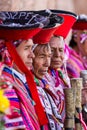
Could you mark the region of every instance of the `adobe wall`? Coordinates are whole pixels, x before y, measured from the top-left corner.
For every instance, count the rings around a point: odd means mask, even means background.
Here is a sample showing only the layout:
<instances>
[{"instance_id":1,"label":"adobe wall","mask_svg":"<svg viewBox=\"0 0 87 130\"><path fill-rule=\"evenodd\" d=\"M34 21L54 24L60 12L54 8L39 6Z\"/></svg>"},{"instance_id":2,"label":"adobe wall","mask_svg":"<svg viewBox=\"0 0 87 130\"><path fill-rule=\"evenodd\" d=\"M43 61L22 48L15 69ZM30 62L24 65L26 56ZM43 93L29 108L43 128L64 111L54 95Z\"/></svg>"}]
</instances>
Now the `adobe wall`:
<instances>
[{"instance_id":1,"label":"adobe wall","mask_svg":"<svg viewBox=\"0 0 87 130\"><path fill-rule=\"evenodd\" d=\"M61 9L66 10L73 11L78 14L82 13L86 13L87 15L87 0L0 0L0 10L3 11L3 10L7 11L14 10L12 11L17 10L37 10L49 8L56 9Z\"/></svg>"}]
</instances>

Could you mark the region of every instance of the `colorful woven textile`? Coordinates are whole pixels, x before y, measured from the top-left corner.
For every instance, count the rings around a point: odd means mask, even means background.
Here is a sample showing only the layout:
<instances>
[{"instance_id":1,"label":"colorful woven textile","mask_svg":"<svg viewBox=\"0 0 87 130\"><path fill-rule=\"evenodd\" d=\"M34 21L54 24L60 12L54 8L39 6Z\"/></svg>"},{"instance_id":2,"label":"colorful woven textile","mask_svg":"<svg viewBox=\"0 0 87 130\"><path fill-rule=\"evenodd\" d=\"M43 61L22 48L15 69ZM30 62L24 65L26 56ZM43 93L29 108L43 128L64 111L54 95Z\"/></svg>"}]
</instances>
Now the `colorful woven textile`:
<instances>
[{"instance_id":1,"label":"colorful woven textile","mask_svg":"<svg viewBox=\"0 0 87 130\"><path fill-rule=\"evenodd\" d=\"M23 83L19 77L18 77L17 73L15 74L12 69L10 69L6 67L5 67L2 73L3 77L4 75L5 80L10 82L12 84L12 88L8 88L5 90L5 94L10 101L11 109L11 115L6 118L6 125L5 125L7 129L12 129L10 130L16 129L23 128L21 129L25 128L27 130L40 130L40 128L36 114L34 109L34 105L32 100L26 88L27 84Z\"/></svg>"},{"instance_id":2,"label":"colorful woven textile","mask_svg":"<svg viewBox=\"0 0 87 130\"><path fill-rule=\"evenodd\" d=\"M80 76L80 71L86 69L87 69L85 63L86 65L86 63L82 57L81 59L81 56L75 52L75 51L70 48L68 48L69 54L69 58L67 62L67 71L70 78L75 78Z\"/></svg>"},{"instance_id":3,"label":"colorful woven textile","mask_svg":"<svg viewBox=\"0 0 87 130\"><path fill-rule=\"evenodd\" d=\"M44 112L45 111L49 122L48 126L48 130L62 130L63 128L63 124L61 115L59 113L59 109L58 111L57 105L59 101L58 99L60 98L56 95L55 87L53 86L55 85L53 80L51 76L48 74L44 76L44 78L40 80L36 78L35 77L36 84L37 82L37 87L40 99L42 104L44 108ZM43 127L44 129L44 126Z\"/></svg>"}]
</instances>

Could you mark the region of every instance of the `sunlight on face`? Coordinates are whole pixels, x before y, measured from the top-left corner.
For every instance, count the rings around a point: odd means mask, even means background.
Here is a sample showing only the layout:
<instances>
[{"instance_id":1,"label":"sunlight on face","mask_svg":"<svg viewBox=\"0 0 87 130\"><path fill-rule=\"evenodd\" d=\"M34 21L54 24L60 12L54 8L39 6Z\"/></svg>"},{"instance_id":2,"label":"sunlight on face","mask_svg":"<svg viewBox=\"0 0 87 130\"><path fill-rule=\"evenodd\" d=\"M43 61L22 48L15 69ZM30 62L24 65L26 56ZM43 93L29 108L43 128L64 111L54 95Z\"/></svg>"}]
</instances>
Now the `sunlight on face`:
<instances>
[{"instance_id":1,"label":"sunlight on face","mask_svg":"<svg viewBox=\"0 0 87 130\"><path fill-rule=\"evenodd\" d=\"M63 64L64 56L64 41L62 37L52 37L50 41L50 44L52 53L51 64L51 68L55 68L56 69L60 68Z\"/></svg>"},{"instance_id":2,"label":"sunlight on face","mask_svg":"<svg viewBox=\"0 0 87 130\"><path fill-rule=\"evenodd\" d=\"M87 38L85 39L83 43L81 43L82 39L82 35L86 34L87 36L87 30L79 30L76 32L77 38L76 36L76 41L79 48L79 52L83 55L81 56L87 56Z\"/></svg>"},{"instance_id":3,"label":"sunlight on face","mask_svg":"<svg viewBox=\"0 0 87 130\"><path fill-rule=\"evenodd\" d=\"M33 64L34 68L34 74L39 78L41 78L47 73L48 69L49 65L50 67L51 53L51 49L49 45L39 45L35 48L34 52L35 56Z\"/></svg>"},{"instance_id":4,"label":"sunlight on face","mask_svg":"<svg viewBox=\"0 0 87 130\"><path fill-rule=\"evenodd\" d=\"M28 39L30 40L23 40L18 47L16 47L17 52L26 66L29 70L32 68L32 63L34 56L34 54L32 50L33 43L32 39Z\"/></svg>"}]
</instances>

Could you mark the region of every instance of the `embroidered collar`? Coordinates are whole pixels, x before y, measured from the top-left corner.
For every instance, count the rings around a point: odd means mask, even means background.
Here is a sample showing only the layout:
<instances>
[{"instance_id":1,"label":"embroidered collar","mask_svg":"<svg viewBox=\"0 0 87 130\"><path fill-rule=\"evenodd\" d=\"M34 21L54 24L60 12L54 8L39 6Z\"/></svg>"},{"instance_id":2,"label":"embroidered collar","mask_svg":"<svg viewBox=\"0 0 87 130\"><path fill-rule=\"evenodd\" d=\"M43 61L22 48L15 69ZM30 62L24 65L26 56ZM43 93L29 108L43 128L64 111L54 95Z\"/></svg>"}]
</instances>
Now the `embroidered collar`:
<instances>
[{"instance_id":1,"label":"embroidered collar","mask_svg":"<svg viewBox=\"0 0 87 130\"><path fill-rule=\"evenodd\" d=\"M14 69L12 67L12 72L18 76L21 80L22 81L24 82L22 83L26 83L26 79L25 75L20 73Z\"/></svg>"}]
</instances>

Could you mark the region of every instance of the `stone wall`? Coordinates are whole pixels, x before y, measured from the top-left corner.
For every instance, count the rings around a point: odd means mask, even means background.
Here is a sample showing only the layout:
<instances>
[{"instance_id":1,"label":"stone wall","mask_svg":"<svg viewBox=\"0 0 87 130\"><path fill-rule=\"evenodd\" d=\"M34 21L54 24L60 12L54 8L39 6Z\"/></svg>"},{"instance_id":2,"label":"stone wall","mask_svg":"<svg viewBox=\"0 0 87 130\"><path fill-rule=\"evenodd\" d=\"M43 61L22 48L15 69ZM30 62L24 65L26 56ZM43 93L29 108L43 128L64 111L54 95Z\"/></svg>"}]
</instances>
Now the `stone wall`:
<instances>
[{"instance_id":1,"label":"stone wall","mask_svg":"<svg viewBox=\"0 0 87 130\"><path fill-rule=\"evenodd\" d=\"M87 14L87 0L0 0L0 10L3 11L3 10L7 11L14 10L12 11L17 10L37 10L49 8L54 9L61 9L66 10L73 11L78 14L83 13Z\"/></svg>"},{"instance_id":2,"label":"stone wall","mask_svg":"<svg viewBox=\"0 0 87 130\"><path fill-rule=\"evenodd\" d=\"M75 11L77 14L85 13L87 16L87 0L73 0Z\"/></svg>"},{"instance_id":3,"label":"stone wall","mask_svg":"<svg viewBox=\"0 0 87 130\"><path fill-rule=\"evenodd\" d=\"M75 12L77 14L83 13L87 14L87 0L0 0L0 11L13 11L17 10L15 11L20 10L40 10L49 8L50 9L58 9L70 11ZM66 39L66 42L69 43L69 39L70 39L71 34L70 32Z\"/></svg>"}]
</instances>

